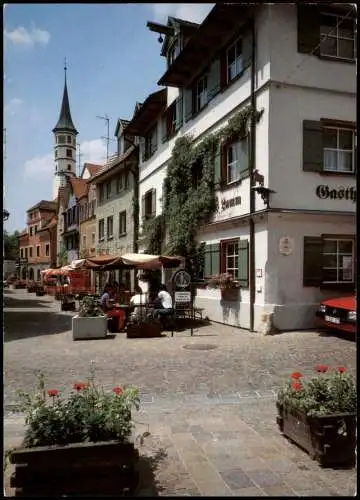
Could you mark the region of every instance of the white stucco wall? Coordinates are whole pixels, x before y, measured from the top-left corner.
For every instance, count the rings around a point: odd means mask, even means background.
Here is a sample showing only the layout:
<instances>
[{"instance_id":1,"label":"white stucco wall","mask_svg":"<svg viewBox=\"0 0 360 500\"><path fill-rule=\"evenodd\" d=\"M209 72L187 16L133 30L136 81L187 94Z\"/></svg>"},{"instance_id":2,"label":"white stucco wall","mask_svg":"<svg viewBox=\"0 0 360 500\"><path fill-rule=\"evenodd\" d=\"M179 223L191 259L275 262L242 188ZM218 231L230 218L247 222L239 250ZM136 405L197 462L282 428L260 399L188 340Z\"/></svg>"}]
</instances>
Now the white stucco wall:
<instances>
[{"instance_id":1,"label":"white stucco wall","mask_svg":"<svg viewBox=\"0 0 360 500\"><path fill-rule=\"evenodd\" d=\"M323 234L355 234L355 217L349 216L304 215L270 214L268 221L268 253L265 268L265 300L268 310L275 310L275 325L282 330L310 328L315 327L315 310L321 300L345 294L343 291L338 292L331 290L321 290L317 287L303 287L303 236L319 236ZM281 255L279 251L279 239L284 236L291 237L294 241L294 250L292 254L287 256Z\"/></svg>"},{"instance_id":2,"label":"white stucco wall","mask_svg":"<svg viewBox=\"0 0 360 500\"><path fill-rule=\"evenodd\" d=\"M355 64L322 59L314 55L298 53L297 48L297 9L295 4L274 4L269 7L270 50L271 64L271 79L277 81L284 82L316 88L331 89L338 91L356 93L356 83Z\"/></svg>"},{"instance_id":3,"label":"white stucco wall","mask_svg":"<svg viewBox=\"0 0 360 500\"><path fill-rule=\"evenodd\" d=\"M276 191L271 197L271 207L282 208L344 211L355 211L355 203L350 200L341 200L321 199L316 196L315 190L318 185L328 185L330 189L342 187L356 187L355 177L343 176L334 176L303 171L303 120L318 120L322 118L335 119L347 121L356 121L356 100L352 95L338 94L308 89L271 85L270 96L269 145L269 156L270 174L268 187Z\"/></svg>"}]
</instances>

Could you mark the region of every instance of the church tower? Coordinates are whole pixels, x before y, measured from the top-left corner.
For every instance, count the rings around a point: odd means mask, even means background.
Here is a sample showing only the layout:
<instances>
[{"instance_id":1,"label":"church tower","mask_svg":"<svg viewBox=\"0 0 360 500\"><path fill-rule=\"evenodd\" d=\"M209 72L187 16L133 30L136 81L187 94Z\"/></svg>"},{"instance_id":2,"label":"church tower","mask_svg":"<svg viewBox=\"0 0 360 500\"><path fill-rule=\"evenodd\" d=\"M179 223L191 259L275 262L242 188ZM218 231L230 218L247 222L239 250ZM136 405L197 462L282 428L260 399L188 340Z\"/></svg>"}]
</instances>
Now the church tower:
<instances>
[{"instance_id":1,"label":"church tower","mask_svg":"<svg viewBox=\"0 0 360 500\"><path fill-rule=\"evenodd\" d=\"M55 169L53 185L53 200L58 196L58 188L66 185L66 177L76 177L76 137L78 133L73 123L71 115L67 87L66 73L67 69L65 62L64 73L65 71L65 80L62 104L59 118L57 123L53 130L54 136L54 141Z\"/></svg>"}]
</instances>

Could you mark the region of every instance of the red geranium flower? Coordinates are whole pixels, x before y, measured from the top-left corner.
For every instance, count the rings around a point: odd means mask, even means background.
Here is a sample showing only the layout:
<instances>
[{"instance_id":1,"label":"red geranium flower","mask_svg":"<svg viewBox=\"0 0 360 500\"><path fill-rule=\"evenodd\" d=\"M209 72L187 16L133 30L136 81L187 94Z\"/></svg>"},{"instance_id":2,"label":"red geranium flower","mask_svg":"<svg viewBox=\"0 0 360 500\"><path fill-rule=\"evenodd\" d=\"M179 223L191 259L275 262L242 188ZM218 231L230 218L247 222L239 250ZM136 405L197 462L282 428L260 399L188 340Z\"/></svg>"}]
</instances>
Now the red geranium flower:
<instances>
[{"instance_id":1,"label":"red geranium flower","mask_svg":"<svg viewBox=\"0 0 360 500\"><path fill-rule=\"evenodd\" d=\"M338 366L338 372L343 373L347 371L345 367L340 366L339 368Z\"/></svg>"},{"instance_id":2,"label":"red geranium flower","mask_svg":"<svg viewBox=\"0 0 360 500\"><path fill-rule=\"evenodd\" d=\"M293 382L292 385L292 389L296 391L300 391L302 388L302 384L299 382Z\"/></svg>"},{"instance_id":3,"label":"red geranium flower","mask_svg":"<svg viewBox=\"0 0 360 500\"><path fill-rule=\"evenodd\" d=\"M86 389L87 388L87 384L85 383L76 383L73 385L73 389L79 392L82 390Z\"/></svg>"},{"instance_id":4,"label":"red geranium flower","mask_svg":"<svg viewBox=\"0 0 360 500\"><path fill-rule=\"evenodd\" d=\"M49 391L48 389L48 394L50 397L54 397L58 395L59 395L59 390L55 389L50 389Z\"/></svg>"},{"instance_id":5,"label":"red geranium flower","mask_svg":"<svg viewBox=\"0 0 360 500\"><path fill-rule=\"evenodd\" d=\"M294 379L301 379L299 378L303 377L303 374L299 372L294 372L291 374L291 378Z\"/></svg>"},{"instance_id":6,"label":"red geranium flower","mask_svg":"<svg viewBox=\"0 0 360 500\"><path fill-rule=\"evenodd\" d=\"M118 395L121 395L123 393L123 389L120 387L115 387L111 390Z\"/></svg>"},{"instance_id":7,"label":"red geranium flower","mask_svg":"<svg viewBox=\"0 0 360 500\"><path fill-rule=\"evenodd\" d=\"M324 365L320 364L315 367L315 370L320 373L324 373L328 371L329 367L326 365Z\"/></svg>"}]
</instances>

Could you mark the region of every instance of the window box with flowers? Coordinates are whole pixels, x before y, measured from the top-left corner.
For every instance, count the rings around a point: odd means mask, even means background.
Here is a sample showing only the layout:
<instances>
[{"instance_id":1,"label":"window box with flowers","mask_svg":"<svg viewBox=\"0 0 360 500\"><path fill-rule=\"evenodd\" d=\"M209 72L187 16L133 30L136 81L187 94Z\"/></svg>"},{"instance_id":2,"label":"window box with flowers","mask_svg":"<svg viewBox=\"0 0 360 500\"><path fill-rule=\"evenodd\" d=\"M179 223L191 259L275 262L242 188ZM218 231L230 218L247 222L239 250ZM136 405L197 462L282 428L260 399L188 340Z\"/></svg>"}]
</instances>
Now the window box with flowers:
<instances>
[{"instance_id":1,"label":"window box with flowers","mask_svg":"<svg viewBox=\"0 0 360 500\"><path fill-rule=\"evenodd\" d=\"M78 496L122 496L132 494L138 483L138 474L136 470L139 454L133 443L132 434L133 425L132 410L139 407L138 389L115 387L111 390L107 391L95 384L94 371L85 383L75 383L71 391L66 395L56 388L46 390L44 376L40 374L37 390L34 394L20 393L22 409L25 413L25 436L21 447L10 451L10 463L15 464L15 471L11 477L11 487L15 488L15 496L43 496L58 497L71 495ZM144 433L141 439L149 434Z\"/></svg>"},{"instance_id":2,"label":"window box with flowers","mask_svg":"<svg viewBox=\"0 0 360 500\"><path fill-rule=\"evenodd\" d=\"M207 281L208 288L218 288L221 290L221 294L222 300L230 301L234 301L239 300L239 296L240 284L237 280L234 280L233 276L228 273L223 273L221 274L217 274L209 277Z\"/></svg>"},{"instance_id":3,"label":"window box with flowers","mask_svg":"<svg viewBox=\"0 0 360 500\"><path fill-rule=\"evenodd\" d=\"M309 453L310 457L318 461L322 466L355 465L356 433L356 419L357 403L355 379L343 366L331 370L325 365L320 365L315 368L318 374L308 379L298 372L293 373L290 380L279 391L277 403L278 416L277 423L283 434Z\"/></svg>"}]
</instances>

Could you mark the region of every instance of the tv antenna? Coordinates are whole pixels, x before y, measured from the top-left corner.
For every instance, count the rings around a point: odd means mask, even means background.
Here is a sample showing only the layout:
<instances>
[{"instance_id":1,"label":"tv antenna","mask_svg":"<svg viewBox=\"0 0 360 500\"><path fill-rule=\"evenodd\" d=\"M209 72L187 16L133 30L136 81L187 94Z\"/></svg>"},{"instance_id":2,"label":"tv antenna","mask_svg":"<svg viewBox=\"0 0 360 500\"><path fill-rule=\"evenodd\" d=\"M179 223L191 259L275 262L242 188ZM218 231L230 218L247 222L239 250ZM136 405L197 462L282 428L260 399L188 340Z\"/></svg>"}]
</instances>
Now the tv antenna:
<instances>
[{"instance_id":1,"label":"tv antenna","mask_svg":"<svg viewBox=\"0 0 360 500\"><path fill-rule=\"evenodd\" d=\"M106 140L106 163L108 163L109 157L109 144L110 140L114 141L112 140L114 139L110 139L110 129L109 124L110 120L106 113L104 116L96 116L96 118L106 121L107 125L107 135L105 136L101 136L101 140L102 139Z\"/></svg>"}]
</instances>

